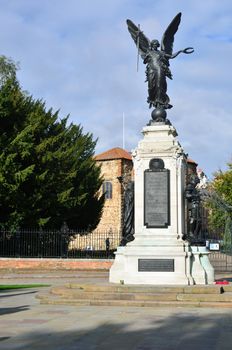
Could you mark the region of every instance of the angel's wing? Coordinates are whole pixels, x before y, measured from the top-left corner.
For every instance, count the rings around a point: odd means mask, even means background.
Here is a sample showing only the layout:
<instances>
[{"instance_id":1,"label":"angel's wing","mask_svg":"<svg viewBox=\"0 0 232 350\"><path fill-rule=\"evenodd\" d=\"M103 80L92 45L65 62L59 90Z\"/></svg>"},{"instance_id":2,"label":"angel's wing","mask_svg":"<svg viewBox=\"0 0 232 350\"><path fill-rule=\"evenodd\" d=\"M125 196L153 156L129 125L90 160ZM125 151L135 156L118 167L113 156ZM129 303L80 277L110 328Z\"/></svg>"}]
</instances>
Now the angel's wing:
<instances>
[{"instance_id":1,"label":"angel's wing","mask_svg":"<svg viewBox=\"0 0 232 350\"><path fill-rule=\"evenodd\" d=\"M172 55L174 39L174 36L178 29L181 19L181 13L178 13L174 18L167 28L163 35L161 43L161 50L168 54Z\"/></svg>"},{"instance_id":2,"label":"angel's wing","mask_svg":"<svg viewBox=\"0 0 232 350\"><path fill-rule=\"evenodd\" d=\"M127 23L128 29L135 43L138 48L141 55L143 57L145 53L146 53L150 46L150 41L143 33L131 20L127 19Z\"/></svg>"}]
</instances>

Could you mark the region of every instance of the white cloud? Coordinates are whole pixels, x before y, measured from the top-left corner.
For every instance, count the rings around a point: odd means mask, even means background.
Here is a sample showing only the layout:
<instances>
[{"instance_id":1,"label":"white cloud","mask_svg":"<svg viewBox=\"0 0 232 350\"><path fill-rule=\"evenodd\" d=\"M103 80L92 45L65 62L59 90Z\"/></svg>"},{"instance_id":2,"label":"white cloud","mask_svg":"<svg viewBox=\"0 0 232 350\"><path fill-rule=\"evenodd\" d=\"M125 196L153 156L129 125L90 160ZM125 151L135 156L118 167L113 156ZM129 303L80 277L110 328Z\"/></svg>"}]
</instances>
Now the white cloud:
<instances>
[{"instance_id":1,"label":"white cloud","mask_svg":"<svg viewBox=\"0 0 232 350\"><path fill-rule=\"evenodd\" d=\"M122 112L126 115L126 145L128 149L134 148L140 137L140 129L150 120L150 111L146 102L147 90L144 73L145 67L140 61L140 70L136 73L136 48L127 30L125 20L129 18L141 24L141 28L148 37L161 39L163 31L177 12L182 11L182 21L175 39L175 50L192 45L196 49L193 55L181 55L170 62L174 80L168 84L168 93L174 107L168 113L179 134L179 138L189 153L209 175L231 158L231 94L232 88L231 69L232 45L231 41L232 5L231 0L192 1L172 0L110 0L76 0L42 0L38 1L24 0L1 0L0 28L1 53L21 62L19 78L24 88L38 98L43 98L47 103L48 108L60 109L62 117L71 113L70 120L83 125L85 131L93 132L95 138L99 138L97 151L101 152L110 147L122 145Z\"/></svg>"}]
</instances>

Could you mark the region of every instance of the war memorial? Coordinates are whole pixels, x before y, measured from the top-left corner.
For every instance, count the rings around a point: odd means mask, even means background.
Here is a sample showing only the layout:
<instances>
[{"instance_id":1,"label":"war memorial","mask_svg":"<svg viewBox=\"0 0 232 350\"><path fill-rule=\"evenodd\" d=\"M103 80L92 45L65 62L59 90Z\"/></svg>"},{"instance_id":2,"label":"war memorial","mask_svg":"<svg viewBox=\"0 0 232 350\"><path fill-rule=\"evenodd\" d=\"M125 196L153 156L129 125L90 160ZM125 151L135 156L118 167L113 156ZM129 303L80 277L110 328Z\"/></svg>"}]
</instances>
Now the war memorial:
<instances>
[{"instance_id":1,"label":"war memorial","mask_svg":"<svg viewBox=\"0 0 232 350\"><path fill-rule=\"evenodd\" d=\"M110 270L110 282L121 284L174 285L212 284L214 280L214 270L208 259L208 252L204 245L197 244L196 230L188 231L187 218L188 213L187 208L188 202L193 201L195 183L187 183L187 157L177 138L177 132L175 128L167 117L167 111L172 108L167 91L167 78L173 79L169 66L169 60L173 59L182 53L187 54L193 53L194 49L190 47L173 53L174 37L178 29L181 19L181 12L174 18L164 33L160 44L157 39L150 41L139 28L131 20L127 20L128 30L146 67L146 79L148 86L148 100L149 108L154 108L151 113L151 118L147 125L143 127L142 133L143 137L139 142L137 147L133 152L134 176L134 202L132 206L134 213L134 228L133 239L124 246L119 246L115 254L115 260Z\"/></svg>"}]
</instances>

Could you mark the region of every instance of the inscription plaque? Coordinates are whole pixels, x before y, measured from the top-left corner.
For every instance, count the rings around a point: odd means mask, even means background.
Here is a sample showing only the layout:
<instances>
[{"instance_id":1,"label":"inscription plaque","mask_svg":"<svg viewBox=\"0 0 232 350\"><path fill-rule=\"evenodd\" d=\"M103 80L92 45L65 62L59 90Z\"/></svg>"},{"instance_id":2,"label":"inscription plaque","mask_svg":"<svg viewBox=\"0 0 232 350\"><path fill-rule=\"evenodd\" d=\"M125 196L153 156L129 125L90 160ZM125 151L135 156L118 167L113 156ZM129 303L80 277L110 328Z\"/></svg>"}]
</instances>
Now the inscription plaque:
<instances>
[{"instance_id":1,"label":"inscription plaque","mask_svg":"<svg viewBox=\"0 0 232 350\"><path fill-rule=\"evenodd\" d=\"M159 169L155 170L145 170L144 175L144 225L148 228L166 228L170 223L170 204L169 173L169 169Z\"/></svg>"},{"instance_id":2,"label":"inscription plaque","mask_svg":"<svg viewBox=\"0 0 232 350\"><path fill-rule=\"evenodd\" d=\"M174 272L174 259L138 259L138 271L141 272L146 272L144 271L151 272Z\"/></svg>"}]
</instances>

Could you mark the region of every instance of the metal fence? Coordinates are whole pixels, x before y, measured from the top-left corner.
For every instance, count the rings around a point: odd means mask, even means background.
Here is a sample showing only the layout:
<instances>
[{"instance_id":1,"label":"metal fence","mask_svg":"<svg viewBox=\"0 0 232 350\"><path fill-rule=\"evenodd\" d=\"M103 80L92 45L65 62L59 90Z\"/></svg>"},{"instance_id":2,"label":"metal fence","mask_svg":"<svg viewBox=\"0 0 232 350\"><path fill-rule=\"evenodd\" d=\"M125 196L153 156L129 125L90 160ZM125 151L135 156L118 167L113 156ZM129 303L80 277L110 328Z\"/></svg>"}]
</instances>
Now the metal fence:
<instances>
[{"instance_id":1,"label":"metal fence","mask_svg":"<svg viewBox=\"0 0 232 350\"><path fill-rule=\"evenodd\" d=\"M232 252L227 252L229 251L223 252L224 251L220 251L216 252L211 252L209 256L210 261L212 264L216 272L232 272Z\"/></svg>"},{"instance_id":2,"label":"metal fence","mask_svg":"<svg viewBox=\"0 0 232 350\"><path fill-rule=\"evenodd\" d=\"M219 250L210 250L209 258L216 272L232 272L232 251L231 236L229 240L228 239L228 238L225 234L225 230L224 228L220 228L220 229L212 231L208 234L207 240L209 245L210 243L217 246Z\"/></svg>"},{"instance_id":3,"label":"metal fence","mask_svg":"<svg viewBox=\"0 0 232 350\"><path fill-rule=\"evenodd\" d=\"M37 230L17 230L14 232L7 230L0 230L0 257L10 257L33 258L104 258L114 258L114 252L119 244L121 239L121 235L120 232L112 232L114 231L102 232L96 231L90 232L74 230L51 230L47 231Z\"/></svg>"},{"instance_id":4,"label":"metal fence","mask_svg":"<svg viewBox=\"0 0 232 350\"><path fill-rule=\"evenodd\" d=\"M214 237L214 239L210 241L215 244L216 243L219 248L215 251L210 250L209 258L216 272L232 272L232 247L229 246L224 244L223 240L219 237L218 239Z\"/></svg>"},{"instance_id":5,"label":"metal fence","mask_svg":"<svg viewBox=\"0 0 232 350\"><path fill-rule=\"evenodd\" d=\"M91 258L95 259L114 258L114 253L121 240L121 233L116 231L96 231L90 232L74 230L34 230L17 230L14 232L7 230L0 230L0 257L34 258L81 258L86 259ZM232 272L232 250L224 249L221 235L215 234L216 235L211 235L210 240L216 242L220 242L220 251L211 251L209 258L216 272Z\"/></svg>"}]
</instances>

